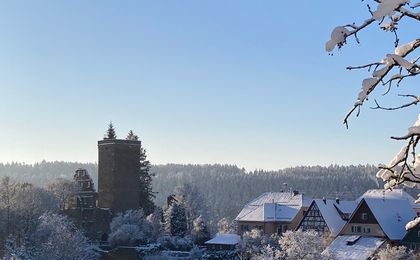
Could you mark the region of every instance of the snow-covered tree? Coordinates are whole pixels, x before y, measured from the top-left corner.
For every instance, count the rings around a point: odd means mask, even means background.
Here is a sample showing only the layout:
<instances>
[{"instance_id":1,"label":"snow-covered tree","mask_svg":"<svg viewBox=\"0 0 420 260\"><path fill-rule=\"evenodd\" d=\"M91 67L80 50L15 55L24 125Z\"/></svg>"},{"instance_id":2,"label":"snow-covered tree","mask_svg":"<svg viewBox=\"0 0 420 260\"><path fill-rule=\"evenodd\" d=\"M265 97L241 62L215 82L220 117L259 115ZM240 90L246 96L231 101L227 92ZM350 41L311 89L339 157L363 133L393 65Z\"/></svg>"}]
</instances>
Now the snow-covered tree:
<instances>
[{"instance_id":1,"label":"snow-covered tree","mask_svg":"<svg viewBox=\"0 0 420 260\"><path fill-rule=\"evenodd\" d=\"M149 242L151 237L152 231L152 227L149 222L145 219L144 214L142 208L137 210L128 210L123 213L118 213L112 220L110 226L110 231L109 240L112 246L134 246L145 243Z\"/></svg>"},{"instance_id":2,"label":"snow-covered tree","mask_svg":"<svg viewBox=\"0 0 420 260\"><path fill-rule=\"evenodd\" d=\"M79 189L77 182L62 178L57 178L54 182L48 185L47 188L56 198L59 204L59 208L62 210L65 210L71 196L75 194Z\"/></svg>"},{"instance_id":3,"label":"snow-covered tree","mask_svg":"<svg viewBox=\"0 0 420 260\"><path fill-rule=\"evenodd\" d=\"M187 220L185 210L185 208L181 205L174 203L167 208L164 213L165 227L165 231L169 234L173 236L179 236L183 237L187 232Z\"/></svg>"},{"instance_id":4,"label":"snow-covered tree","mask_svg":"<svg viewBox=\"0 0 420 260\"><path fill-rule=\"evenodd\" d=\"M3 231L4 232L8 233L10 232L11 220L11 211L16 202L16 196L18 189L18 184L11 180L10 177L6 176L1 179L0 192L0 206L5 212L5 221L4 225L1 226L5 227Z\"/></svg>"},{"instance_id":5,"label":"snow-covered tree","mask_svg":"<svg viewBox=\"0 0 420 260\"><path fill-rule=\"evenodd\" d=\"M148 221L151 227L151 239L152 241L156 241L163 233L163 222L162 224L163 213L162 209L158 207L156 207L153 213L147 216L146 220Z\"/></svg>"},{"instance_id":6,"label":"snow-covered tree","mask_svg":"<svg viewBox=\"0 0 420 260\"><path fill-rule=\"evenodd\" d=\"M95 259L99 259L99 256L95 250L95 248L89 244L86 237L72 225L70 221L64 216L52 213L45 213L39 217L39 223L34 232L26 237L18 237L10 238L6 244L6 254L5 259L32 259L36 260L51 259L58 259L67 260L80 259L84 260Z\"/></svg>"},{"instance_id":7,"label":"snow-covered tree","mask_svg":"<svg viewBox=\"0 0 420 260\"><path fill-rule=\"evenodd\" d=\"M364 65L347 67L348 70L367 69L371 75L362 81L362 88L358 95L354 104L344 118L344 124L348 127L349 117L355 113L358 117L361 108L371 95L381 87L386 87L385 94L389 94L393 88L410 79L409 83L415 83L419 79L420 71L419 54L420 40L414 31L410 34L414 37L401 44L397 33L400 25L405 26L413 24L413 28L418 28L420 20L420 12L415 11L420 8L420 2L416 0L373 0L367 6L369 13L369 17L359 25L355 23L345 25L334 28L331 34L331 39L327 42L325 47L327 52L332 52L336 46L339 49L345 45L350 37L355 37L356 43L360 41L358 35L361 31L370 26L377 24L379 29L390 32L396 37L391 52L379 58L379 61L369 63ZM401 136L391 138L397 140L405 140L406 143L392 160L385 166L381 166L376 176L385 182L385 188L391 188L403 184L413 187L420 187L420 158L415 149L420 139L420 114L413 126L409 127L407 132ZM375 99L373 109L394 110L415 106L420 100L420 96L413 94L399 94L399 96L409 100L397 106L385 106Z\"/></svg>"},{"instance_id":8,"label":"snow-covered tree","mask_svg":"<svg viewBox=\"0 0 420 260\"><path fill-rule=\"evenodd\" d=\"M223 218L219 220L217 224L218 233L221 234L232 233L236 233L236 231L233 224L227 219L229 218Z\"/></svg>"},{"instance_id":9,"label":"snow-covered tree","mask_svg":"<svg viewBox=\"0 0 420 260\"><path fill-rule=\"evenodd\" d=\"M261 230L254 229L244 233L240 242L237 246L241 257L241 259L245 259L254 258L258 259L264 256L267 250L264 250L270 247L274 255L278 255L278 251L279 247L277 235L267 236L269 235L263 235Z\"/></svg>"},{"instance_id":10,"label":"snow-covered tree","mask_svg":"<svg viewBox=\"0 0 420 260\"><path fill-rule=\"evenodd\" d=\"M282 254L285 259L294 260L308 259L315 260L322 259L321 253L325 249L323 243L322 236L314 230L304 231L299 230L297 231L287 231L280 237L279 242L282 252Z\"/></svg>"},{"instance_id":11,"label":"snow-covered tree","mask_svg":"<svg viewBox=\"0 0 420 260\"><path fill-rule=\"evenodd\" d=\"M413 255L411 251L410 251L404 246L392 246L388 244L385 248L380 249L376 255L375 259L380 260L406 260L413 259Z\"/></svg>"},{"instance_id":12,"label":"snow-covered tree","mask_svg":"<svg viewBox=\"0 0 420 260\"><path fill-rule=\"evenodd\" d=\"M280 259L283 257L283 253L281 251L278 247L274 247L270 245L266 245L262 247L261 252L259 255L253 257L253 260L275 260Z\"/></svg>"},{"instance_id":13,"label":"snow-covered tree","mask_svg":"<svg viewBox=\"0 0 420 260\"><path fill-rule=\"evenodd\" d=\"M184 184L184 185L176 187L174 191L175 198L178 204L183 206L185 210L186 214L187 222L187 227L188 231L191 231L193 227L193 220L200 216L207 217L208 213L208 208L206 204L206 201L200 191L195 186L188 184Z\"/></svg>"},{"instance_id":14,"label":"snow-covered tree","mask_svg":"<svg viewBox=\"0 0 420 260\"><path fill-rule=\"evenodd\" d=\"M126 138L126 140L138 141L138 139L139 139L137 135L136 136L132 130L130 130Z\"/></svg>"},{"instance_id":15,"label":"snow-covered tree","mask_svg":"<svg viewBox=\"0 0 420 260\"><path fill-rule=\"evenodd\" d=\"M192 239L195 244L200 245L204 245L205 242L210 239L210 234L208 230L207 225L203 217L200 214L200 216L196 218L193 222L193 227L191 233Z\"/></svg>"},{"instance_id":16,"label":"snow-covered tree","mask_svg":"<svg viewBox=\"0 0 420 260\"><path fill-rule=\"evenodd\" d=\"M24 235L32 232L37 226L40 220L40 216L47 212L53 213L58 211L59 207L58 202L54 195L46 190L29 184L21 184L18 191L16 195L16 203L13 209L13 214L14 218L13 223L15 236Z\"/></svg>"},{"instance_id":17,"label":"snow-covered tree","mask_svg":"<svg viewBox=\"0 0 420 260\"><path fill-rule=\"evenodd\" d=\"M162 246L161 247L167 250L186 251L188 251L192 249L194 245L190 237L188 236L183 237L177 236L164 235L158 239L158 243Z\"/></svg>"}]
</instances>

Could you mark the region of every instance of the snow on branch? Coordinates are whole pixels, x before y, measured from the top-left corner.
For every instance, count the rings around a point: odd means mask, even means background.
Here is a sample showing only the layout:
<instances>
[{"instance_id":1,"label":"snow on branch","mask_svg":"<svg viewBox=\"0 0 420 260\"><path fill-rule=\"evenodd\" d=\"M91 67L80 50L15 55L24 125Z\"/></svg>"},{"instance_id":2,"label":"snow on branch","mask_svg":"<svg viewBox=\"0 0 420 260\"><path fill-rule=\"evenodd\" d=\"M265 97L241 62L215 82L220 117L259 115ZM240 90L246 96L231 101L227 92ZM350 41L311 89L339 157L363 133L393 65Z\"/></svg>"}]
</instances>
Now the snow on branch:
<instances>
[{"instance_id":1,"label":"snow on branch","mask_svg":"<svg viewBox=\"0 0 420 260\"><path fill-rule=\"evenodd\" d=\"M356 112L356 116L360 115L360 110L366 100L368 100L370 94L379 86L386 86L387 88L383 95L389 94L392 87L397 86L405 79L415 77L420 75L420 54L419 56L420 39L417 31L412 32L414 40L405 44L399 44L399 39L397 34L397 30L401 20L405 19L416 23L420 21L420 12L416 12L420 6L420 1L406 0L372 0L376 6L376 10L367 5L371 17L359 25L353 24L335 27L331 34L331 38L326 43L325 48L327 52L331 53L336 47L339 49L345 45L349 36L354 36L357 43L360 43L357 33L374 23L378 22L378 28L387 32L392 32L395 36L395 48L394 53L386 54L382 60L358 66L351 66L347 67L348 70L365 69L372 74L367 78L362 81L362 87L355 102L344 118L343 123L348 129L348 123L350 116ZM377 173L377 177L382 179L385 183L384 188L391 189L400 185L420 188L420 153L417 153L416 149L420 139L420 113L417 121L410 127L405 135L396 137L391 137L392 139L406 141L406 143L392 160L386 165L380 167ZM374 100L376 106L371 107L372 109L391 110L403 109L408 107L415 106L420 102L420 96L415 94L398 95L409 99L409 101L398 106L390 107L380 105L377 99ZM407 229L420 225L420 218L417 219L407 224ZM420 203L420 198L415 202ZM417 56L415 58L408 56Z\"/></svg>"},{"instance_id":2,"label":"snow on branch","mask_svg":"<svg viewBox=\"0 0 420 260\"><path fill-rule=\"evenodd\" d=\"M416 63L418 60L409 61L403 58L420 47L420 39L416 39L416 40L400 46L396 48L394 54L387 54L385 58L381 61L359 66L351 66L347 67L348 70L368 68L369 72L373 66L374 70L371 78L364 79L362 83L362 89L359 94L357 100L347 114L344 119L343 123L348 127L348 119L354 112L362 106L364 101L368 99L369 94L381 83L381 85L391 84L385 94L389 92L392 82L398 80L398 84L405 78L417 75L420 73L420 66ZM403 75L400 73L394 75L388 80L383 80L393 68L399 68L401 72L404 68L407 74ZM382 68L378 70L382 65Z\"/></svg>"}]
</instances>

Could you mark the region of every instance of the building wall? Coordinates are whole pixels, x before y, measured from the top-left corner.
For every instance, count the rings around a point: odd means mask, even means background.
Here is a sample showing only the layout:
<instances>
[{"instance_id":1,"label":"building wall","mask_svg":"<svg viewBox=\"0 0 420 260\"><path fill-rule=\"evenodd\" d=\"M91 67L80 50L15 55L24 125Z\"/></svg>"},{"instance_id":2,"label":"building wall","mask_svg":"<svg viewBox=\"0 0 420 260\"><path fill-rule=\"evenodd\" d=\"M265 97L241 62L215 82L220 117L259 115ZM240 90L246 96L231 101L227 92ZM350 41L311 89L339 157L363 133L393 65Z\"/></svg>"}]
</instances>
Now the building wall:
<instances>
[{"instance_id":1,"label":"building wall","mask_svg":"<svg viewBox=\"0 0 420 260\"><path fill-rule=\"evenodd\" d=\"M386 237L386 236L379 225L377 224L372 224L352 223L347 223L344 227L340 233L342 235L354 235L371 236L382 237Z\"/></svg>"},{"instance_id":2,"label":"building wall","mask_svg":"<svg viewBox=\"0 0 420 260\"><path fill-rule=\"evenodd\" d=\"M130 209L137 209L140 204L140 180L138 175L140 166L140 152L141 142L139 141L125 140L103 140L98 142L98 207L103 208L109 208L114 213L120 212Z\"/></svg>"},{"instance_id":3,"label":"building wall","mask_svg":"<svg viewBox=\"0 0 420 260\"><path fill-rule=\"evenodd\" d=\"M420 227L417 227L410 229L400 243L410 249L416 251L414 252L419 252L420 250Z\"/></svg>"},{"instance_id":4,"label":"building wall","mask_svg":"<svg viewBox=\"0 0 420 260\"><path fill-rule=\"evenodd\" d=\"M298 212L293 220L288 222L286 221L272 221L268 222L258 221L237 221L237 233L242 236L246 231L250 231L253 229L257 229L262 230L263 234L271 235L272 234L277 234L281 235L284 231L290 230L294 231L303 218L305 214L308 207L302 207Z\"/></svg>"},{"instance_id":5,"label":"building wall","mask_svg":"<svg viewBox=\"0 0 420 260\"><path fill-rule=\"evenodd\" d=\"M299 224L296 229L300 229L304 231L310 230L314 230L318 232L327 233L329 232L329 229L315 201L313 201L306 214L303 218L301 222Z\"/></svg>"},{"instance_id":6,"label":"building wall","mask_svg":"<svg viewBox=\"0 0 420 260\"><path fill-rule=\"evenodd\" d=\"M386 237L386 236L367 204L364 200L363 200L352 216L348 223L344 226L339 235L358 235L369 236Z\"/></svg>"}]
</instances>

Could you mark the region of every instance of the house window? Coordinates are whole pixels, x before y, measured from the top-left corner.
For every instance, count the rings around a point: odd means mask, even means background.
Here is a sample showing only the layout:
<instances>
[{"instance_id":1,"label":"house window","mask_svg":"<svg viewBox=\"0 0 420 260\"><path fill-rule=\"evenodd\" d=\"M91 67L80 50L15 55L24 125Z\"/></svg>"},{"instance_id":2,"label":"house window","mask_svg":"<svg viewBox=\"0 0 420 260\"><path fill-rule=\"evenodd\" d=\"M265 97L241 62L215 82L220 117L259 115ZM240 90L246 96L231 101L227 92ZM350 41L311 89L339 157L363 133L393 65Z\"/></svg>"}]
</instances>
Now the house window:
<instances>
[{"instance_id":1,"label":"house window","mask_svg":"<svg viewBox=\"0 0 420 260\"><path fill-rule=\"evenodd\" d=\"M280 235L288 230L288 225L286 224L281 224L283 225L279 225L277 228L277 234Z\"/></svg>"},{"instance_id":2,"label":"house window","mask_svg":"<svg viewBox=\"0 0 420 260\"><path fill-rule=\"evenodd\" d=\"M258 225L257 228L259 230L263 230L263 226L262 225Z\"/></svg>"},{"instance_id":3,"label":"house window","mask_svg":"<svg viewBox=\"0 0 420 260\"><path fill-rule=\"evenodd\" d=\"M351 228L351 232L354 233L361 233L362 229L361 226L352 226Z\"/></svg>"},{"instance_id":4,"label":"house window","mask_svg":"<svg viewBox=\"0 0 420 260\"><path fill-rule=\"evenodd\" d=\"M363 220L367 220L368 216L368 214L366 213L362 213L361 216L362 221Z\"/></svg>"},{"instance_id":5,"label":"house window","mask_svg":"<svg viewBox=\"0 0 420 260\"><path fill-rule=\"evenodd\" d=\"M418 231L417 236L418 237L420 237L420 231Z\"/></svg>"},{"instance_id":6,"label":"house window","mask_svg":"<svg viewBox=\"0 0 420 260\"><path fill-rule=\"evenodd\" d=\"M241 225L241 231L248 231L249 230L249 226L247 225Z\"/></svg>"},{"instance_id":7,"label":"house window","mask_svg":"<svg viewBox=\"0 0 420 260\"><path fill-rule=\"evenodd\" d=\"M363 229L364 233L370 233L371 231L372 230L368 227Z\"/></svg>"}]
</instances>

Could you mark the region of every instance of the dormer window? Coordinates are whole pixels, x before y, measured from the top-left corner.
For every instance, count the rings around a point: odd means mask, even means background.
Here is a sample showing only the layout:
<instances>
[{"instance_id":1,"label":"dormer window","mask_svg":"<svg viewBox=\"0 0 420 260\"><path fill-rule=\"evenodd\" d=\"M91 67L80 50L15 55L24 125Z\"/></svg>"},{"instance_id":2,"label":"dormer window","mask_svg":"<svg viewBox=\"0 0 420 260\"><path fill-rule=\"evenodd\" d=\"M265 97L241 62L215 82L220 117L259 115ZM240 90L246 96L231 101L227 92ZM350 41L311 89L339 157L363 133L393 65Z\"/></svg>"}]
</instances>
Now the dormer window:
<instances>
[{"instance_id":1,"label":"dormer window","mask_svg":"<svg viewBox=\"0 0 420 260\"><path fill-rule=\"evenodd\" d=\"M361 219L365 221L368 219L368 214L366 213L362 213L361 215Z\"/></svg>"}]
</instances>

